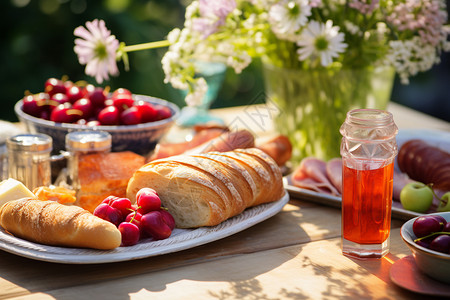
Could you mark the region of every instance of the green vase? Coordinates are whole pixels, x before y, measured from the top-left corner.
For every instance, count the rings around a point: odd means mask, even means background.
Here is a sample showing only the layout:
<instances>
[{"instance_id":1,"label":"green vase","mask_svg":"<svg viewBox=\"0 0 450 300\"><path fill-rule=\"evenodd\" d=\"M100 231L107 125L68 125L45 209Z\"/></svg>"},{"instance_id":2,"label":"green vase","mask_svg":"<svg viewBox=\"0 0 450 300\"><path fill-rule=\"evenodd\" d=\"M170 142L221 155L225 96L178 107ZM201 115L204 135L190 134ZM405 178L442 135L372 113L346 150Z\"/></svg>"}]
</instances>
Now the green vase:
<instances>
[{"instance_id":1,"label":"green vase","mask_svg":"<svg viewBox=\"0 0 450 300\"><path fill-rule=\"evenodd\" d=\"M287 69L278 67L265 63L263 67L266 92L266 101L277 107L278 113L274 120L275 129L281 134L288 136L293 146L292 162L296 165L305 157L312 156L325 160L340 156L340 150L341 136L339 130L349 110L357 108L369 108L386 109L390 98L395 74L393 69L387 67L331 70L327 69L307 70Z\"/></svg>"}]
</instances>

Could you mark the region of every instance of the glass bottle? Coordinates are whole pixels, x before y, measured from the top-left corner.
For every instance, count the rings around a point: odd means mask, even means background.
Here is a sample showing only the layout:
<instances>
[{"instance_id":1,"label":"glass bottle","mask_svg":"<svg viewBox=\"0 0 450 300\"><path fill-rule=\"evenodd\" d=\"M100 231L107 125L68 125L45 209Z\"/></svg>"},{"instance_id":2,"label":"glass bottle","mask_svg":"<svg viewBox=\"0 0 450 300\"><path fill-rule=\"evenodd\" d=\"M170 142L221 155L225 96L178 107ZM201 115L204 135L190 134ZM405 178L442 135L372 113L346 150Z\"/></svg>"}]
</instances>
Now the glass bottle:
<instances>
[{"instance_id":1,"label":"glass bottle","mask_svg":"<svg viewBox=\"0 0 450 300\"><path fill-rule=\"evenodd\" d=\"M49 186L51 183L51 175L50 154L52 150L52 139L50 136L43 134L21 134L8 138L7 142L8 158L8 176L22 182L28 189L32 190L37 187L42 186Z\"/></svg>"},{"instance_id":2,"label":"glass bottle","mask_svg":"<svg viewBox=\"0 0 450 300\"><path fill-rule=\"evenodd\" d=\"M343 166L342 211L342 250L344 255L359 258L381 258L389 252L389 244L393 183L394 160L398 150L396 140L398 129L394 122L392 114L386 111L373 109L356 109L348 112L345 121L339 130L343 136L341 144L341 153Z\"/></svg>"}]
</instances>

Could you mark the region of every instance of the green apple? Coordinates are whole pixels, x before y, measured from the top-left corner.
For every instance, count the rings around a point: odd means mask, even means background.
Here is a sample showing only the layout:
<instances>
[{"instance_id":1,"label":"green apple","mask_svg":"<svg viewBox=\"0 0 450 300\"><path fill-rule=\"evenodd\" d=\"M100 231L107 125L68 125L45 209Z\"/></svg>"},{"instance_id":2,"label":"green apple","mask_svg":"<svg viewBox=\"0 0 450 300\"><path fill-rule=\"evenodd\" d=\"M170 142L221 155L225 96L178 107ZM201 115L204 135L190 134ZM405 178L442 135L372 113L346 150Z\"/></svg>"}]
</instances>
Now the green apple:
<instances>
[{"instance_id":1,"label":"green apple","mask_svg":"<svg viewBox=\"0 0 450 300\"><path fill-rule=\"evenodd\" d=\"M437 211L442 212L446 211L450 211L450 192L446 192L440 199L440 202L438 206Z\"/></svg>"},{"instance_id":2,"label":"green apple","mask_svg":"<svg viewBox=\"0 0 450 300\"><path fill-rule=\"evenodd\" d=\"M408 210L414 211L420 213L425 213L430 207L432 203L433 199L433 193L432 189L428 186L422 183L418 182L413 182L405 185L400 193L400 201L403 207Z\"/></svg>"}]
</instances>

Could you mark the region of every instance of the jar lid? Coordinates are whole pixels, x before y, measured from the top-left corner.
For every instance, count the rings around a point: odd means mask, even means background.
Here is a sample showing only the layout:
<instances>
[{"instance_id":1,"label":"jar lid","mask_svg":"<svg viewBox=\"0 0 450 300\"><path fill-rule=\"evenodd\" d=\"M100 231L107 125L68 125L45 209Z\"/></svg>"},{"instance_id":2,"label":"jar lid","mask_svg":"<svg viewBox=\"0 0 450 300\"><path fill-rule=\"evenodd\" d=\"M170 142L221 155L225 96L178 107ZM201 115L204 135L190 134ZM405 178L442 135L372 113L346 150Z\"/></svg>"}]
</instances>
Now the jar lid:
<instances>
[{"instance_id":1,"label":"jar lid","mask_svg":"<svg viewBox=\"0 0 450 300\"><path fill-rule=\"evenodd\" d=\"M71 132L66 135L66 150L71 151L82 151L86 152L93 151L103 151L111 149L112 141L111 136L108 132L102 131L93 130L91 131L81 131Z\"/></svg>"},{"instance_id":2,"label":"jar lid","mask_svg":"<svg viewBox=\"0 0 450 300\"><path fill-rule=\"evenodd\" d=\"M22 151L37 152L35 153L42 152L52 152L52 138L45 134L19 134L8 138L7 142L7 146L8 150L17 151Z\"/></svg>"}]
</instances>

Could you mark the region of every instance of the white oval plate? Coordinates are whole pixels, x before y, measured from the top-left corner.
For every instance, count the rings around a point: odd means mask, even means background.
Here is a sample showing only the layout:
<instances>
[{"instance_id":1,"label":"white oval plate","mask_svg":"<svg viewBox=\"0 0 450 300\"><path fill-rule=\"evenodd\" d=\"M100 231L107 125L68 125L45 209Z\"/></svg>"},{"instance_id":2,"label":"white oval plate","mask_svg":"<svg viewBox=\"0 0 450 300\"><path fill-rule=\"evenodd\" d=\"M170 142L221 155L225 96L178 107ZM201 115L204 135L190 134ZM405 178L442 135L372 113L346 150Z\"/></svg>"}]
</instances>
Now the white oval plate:
<instances>
[{"instance_id":1,"label":"white oval plate","mask_svg":"<svg viewBox=\"0 0 450 300\"><path fill-rule=\"evenodd\" d=\"M0 227L0 249L21 256L37 260L60 263L75 264L88 264L107 263L133 260L175 252L191 248L215 241L229 236L246 229L271 217L279 212L286 205L289 200L289 196L287 191L280 200L247 209L244 212L213 227L203 227L195 229L175 229L170 237L164 240L154 241L150 239L144 240L133 246L125 247L119 247L110 251L78 248L70 248L49 246L35 243L12 236Z\"/></svg>"}]
</instances>

